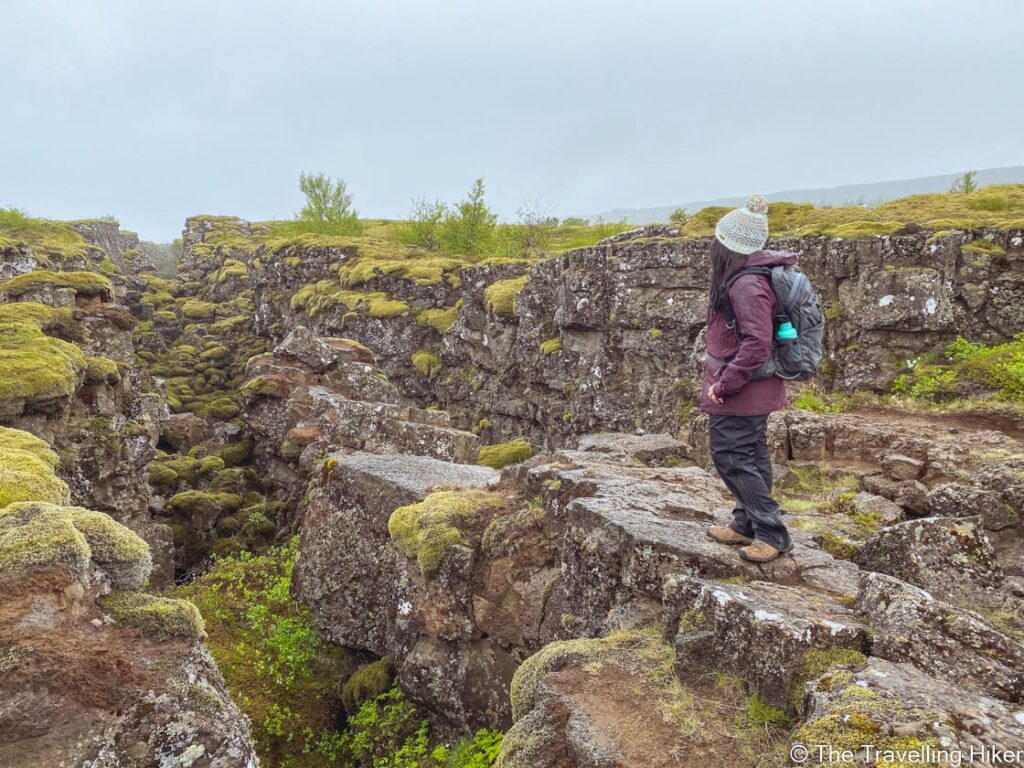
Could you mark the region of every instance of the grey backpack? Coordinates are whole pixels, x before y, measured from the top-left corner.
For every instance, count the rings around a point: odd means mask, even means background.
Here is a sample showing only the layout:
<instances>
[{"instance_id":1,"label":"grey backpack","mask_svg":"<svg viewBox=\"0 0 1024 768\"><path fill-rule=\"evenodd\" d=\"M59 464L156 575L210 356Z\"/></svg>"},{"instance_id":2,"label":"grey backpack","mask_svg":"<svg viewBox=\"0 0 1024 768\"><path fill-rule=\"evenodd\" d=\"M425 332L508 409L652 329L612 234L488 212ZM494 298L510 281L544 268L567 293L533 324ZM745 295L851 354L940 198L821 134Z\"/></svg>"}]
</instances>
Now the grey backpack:
<instances>
[{"instance_id":1,"label":"grey backpack","mask_svg":"<svg viewBox=\"0 0 1024 768\"><path fill-rule=\"evenodd\" d=\"M797 381L808 380L816 375L823 356L823 338L825 322L819 299L806 275L793 266L761 266L742 269L735 273L726 284L726 313L731 323L737 322L728 301L728 291L739 277L746 274L761 274L769 277L776 299L776 314L773 324L772 357L752 375L752 379L776 377L787 380ZM778 339L776 334L781 323L789 321L799 334L796 339Z\"/></svg>"}]
</instances>

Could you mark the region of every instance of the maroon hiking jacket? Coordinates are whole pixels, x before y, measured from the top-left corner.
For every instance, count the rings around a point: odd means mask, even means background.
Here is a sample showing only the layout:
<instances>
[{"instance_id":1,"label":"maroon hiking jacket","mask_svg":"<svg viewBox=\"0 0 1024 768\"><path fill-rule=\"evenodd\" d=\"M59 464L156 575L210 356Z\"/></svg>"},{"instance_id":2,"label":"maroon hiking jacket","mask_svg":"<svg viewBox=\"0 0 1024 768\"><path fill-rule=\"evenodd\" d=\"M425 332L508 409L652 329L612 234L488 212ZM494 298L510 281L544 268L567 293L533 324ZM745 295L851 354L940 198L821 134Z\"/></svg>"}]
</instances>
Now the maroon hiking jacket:
<instances>
[{"instance_id":1,"label":"maroon hiking jacket","mask_svg":"<svg viewBox=\"0 0 1024 768\"><path fill-rule=\"evenodd\" d=\"M725 362L723 366L705 359L701 392L701 410L714 415L749 416L764 415L783 408L786 404L785 383L777 377L751 380L750 375L770 358L774 329L775 298L768 275L749 274L738 277L729 290L729 299L737 320L736 329L730 328L728 318L714 308L709 308L707 331L707 354L717 360ZM797 261L797 253L761 250L748 257L745 267L757 266L794 265ZM712 402L707 396L707 390L713 383L717 395L725 401L720 405Z\"/></svg>"}]
</instances>

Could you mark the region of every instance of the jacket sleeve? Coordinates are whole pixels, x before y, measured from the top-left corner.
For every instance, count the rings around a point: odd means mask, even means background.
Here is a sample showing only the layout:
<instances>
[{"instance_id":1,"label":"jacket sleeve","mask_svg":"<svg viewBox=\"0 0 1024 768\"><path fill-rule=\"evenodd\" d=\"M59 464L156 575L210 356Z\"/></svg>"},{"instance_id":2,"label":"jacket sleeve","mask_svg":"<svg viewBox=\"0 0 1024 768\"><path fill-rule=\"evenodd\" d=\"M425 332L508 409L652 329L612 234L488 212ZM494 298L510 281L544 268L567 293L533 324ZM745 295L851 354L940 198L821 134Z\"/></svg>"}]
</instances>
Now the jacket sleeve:
<instances>
[{"instance_id":1,"label":"jacket sleeve","mask_svg":"<svg viewBox=\"0 0 1024 768\"><path fill-rule=\"evenodd\" d=\"M773 341L775 300L774 293L768 281L759 275L745 275L735 281L729 292L730 303L736 318L739 347L737 353L724 369L716 387L716 393L721 397L728 397L737 393L749 382L752 374L770 359Z\"/></svg>"}]
</instances>

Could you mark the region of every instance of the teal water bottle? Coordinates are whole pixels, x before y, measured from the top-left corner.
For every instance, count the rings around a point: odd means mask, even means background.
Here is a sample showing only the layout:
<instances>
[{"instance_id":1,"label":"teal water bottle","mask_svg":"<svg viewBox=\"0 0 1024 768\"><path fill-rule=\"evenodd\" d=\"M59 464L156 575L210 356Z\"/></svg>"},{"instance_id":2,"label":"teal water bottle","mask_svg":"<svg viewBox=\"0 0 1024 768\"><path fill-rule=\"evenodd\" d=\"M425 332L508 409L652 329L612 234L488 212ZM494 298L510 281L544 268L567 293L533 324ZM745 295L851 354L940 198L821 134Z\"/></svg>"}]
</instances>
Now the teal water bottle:
<instances>
[{"instance_id":1,"label":"teal water bottle","mask_svg":"<svg viewBox=\"0 0 1024 768\"><path fill-rule=\"evenodd\" d=\"M798 338L798 333L790 321L781 323L777 332L776 336L778 340L790 340Z\"/></svg>"}]
</instances>

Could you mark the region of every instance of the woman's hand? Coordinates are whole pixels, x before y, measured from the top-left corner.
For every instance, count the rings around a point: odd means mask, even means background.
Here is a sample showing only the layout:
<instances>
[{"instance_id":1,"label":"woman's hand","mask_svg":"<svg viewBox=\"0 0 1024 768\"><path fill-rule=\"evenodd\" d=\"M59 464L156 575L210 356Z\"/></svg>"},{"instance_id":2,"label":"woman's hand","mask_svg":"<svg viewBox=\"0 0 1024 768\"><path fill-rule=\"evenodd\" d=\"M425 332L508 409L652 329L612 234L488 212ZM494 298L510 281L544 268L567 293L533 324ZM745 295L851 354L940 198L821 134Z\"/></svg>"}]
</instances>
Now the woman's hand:
<instances>
[{"instance_id":1,"label":"woman's hand","mask_svg":"<svg viewBox=\"0 0 1024 768\"><path fill-rule=\"evenodd\" d=\"M717 395L715 391L715 385L713 384L708 388L707 395L709 400L716 404L723 404L724 400Z\"/></svg>"}]
</instances>

